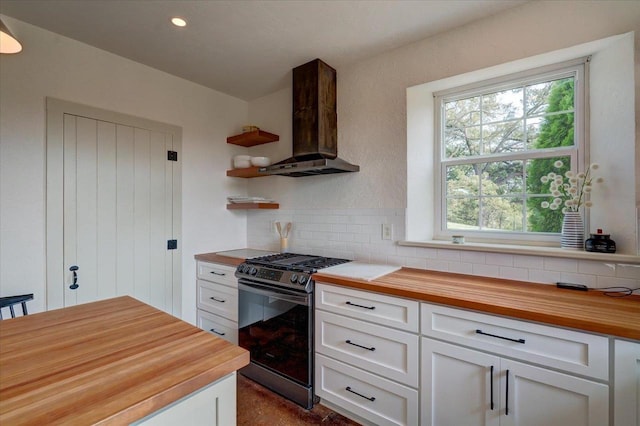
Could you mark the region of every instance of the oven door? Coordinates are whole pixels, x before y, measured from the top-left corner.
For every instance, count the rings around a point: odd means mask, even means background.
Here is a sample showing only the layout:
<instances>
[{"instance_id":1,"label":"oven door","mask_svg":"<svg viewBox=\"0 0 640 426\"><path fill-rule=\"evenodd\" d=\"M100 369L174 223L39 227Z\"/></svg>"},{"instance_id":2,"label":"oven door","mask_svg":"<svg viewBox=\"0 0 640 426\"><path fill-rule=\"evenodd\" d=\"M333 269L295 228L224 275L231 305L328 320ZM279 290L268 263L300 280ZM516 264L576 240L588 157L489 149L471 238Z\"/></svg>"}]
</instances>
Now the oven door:
<instances>
[{"instance_id":1,"label":"oven door","mask_svg":"<svg viewBox=\"0 0 640 426\"><path fill-rule=\"evenodd\" d=\"M312 337L313 327L313 298L311 294L297 292L244 279L239 279L239 345L250 352L251 362L296 382L306 387L311 387L313 378L313 341Z\"/></svg>"}]
</instances>

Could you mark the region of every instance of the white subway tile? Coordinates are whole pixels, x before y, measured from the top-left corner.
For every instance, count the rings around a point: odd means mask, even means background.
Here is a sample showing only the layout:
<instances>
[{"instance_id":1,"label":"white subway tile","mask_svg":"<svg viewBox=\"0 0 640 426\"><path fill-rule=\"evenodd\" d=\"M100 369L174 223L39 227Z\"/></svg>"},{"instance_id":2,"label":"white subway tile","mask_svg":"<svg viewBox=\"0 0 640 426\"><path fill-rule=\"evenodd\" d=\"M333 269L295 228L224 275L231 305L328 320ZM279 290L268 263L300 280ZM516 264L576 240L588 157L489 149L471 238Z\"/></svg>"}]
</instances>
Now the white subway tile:
<instances>
[{"instance_id":1,"label":"white subway tile","mask_svg":"<svg viewBox=\"0 0 640 426\"><path fill-rule=\"evenodd\" d=\"M449 272L455 273L466 274L472 274L473 272L473 265L472 263L462 262L449 262L448 269L449 267Z\"/></svg>"},{"instance_id":2,"label":"white subway tile","mask_svg":"<svg viewBox=\"0 0 640 426\"><path fill-rule=\"evenodd\" d=\"M544 269L553 271L568 272L577 272L577 260L572 259L556 258L544 257Z\"/></svg>"},{"instance_id":3,"label":"white subway tile","mask_svg":"<svg viewBox=\"0 0 640 426\"><path fill-rule=\"evenodd\" d=\"M529 279L528 274L529 270L524 268L517 268L505 266L499 266L499 274L500 278L509 279L513 280L526 281Z\"/></svg>"},{"instance_id":4,"label":"white subway tile","mask_svg":"<svg viewBox=\"0 0 640 426\"><path fill-rule=\"evenodd\" d=\"M486 253L485 264L492 265L505 266L509 267L513 266L513 255L508 254L494 253Z\"/></svg>"},{"instance_id":5,"label":"white subway tile","mask_svg":"<svg viewBox=\"0 0 640 426\"><path fill-rule=\"evenodd\" d=\"M482 252L470 251L462 251L461 254L461 261L476 264L482 264L486 263L486 253Z\"/></svg>"},{"instance_id":6,"label":"white subway tile","mask_svg":"<svg viewBox=\"0 0 640 426\"><path fill-rule=\"evenodd\" d=\"M432 258L436 258L437 256L437 249L434 248L416 247L416 257Z\"/></svg>"},{"instance_id":7,"label":"white subway tile","mask_svg":"<svg viewBox=\"0 0 640 426\"><path fill-rule=\"evenodd\" d=\"M457 250L441 249L437 249L437 258L441 260L455 261L459 262L461 258L460 253L461 252Z\"/></svg>"},{"instance_id":8,"label":"white subway tile","mask_svg":"<svg viewBox=\"0 0 640 426\"><path fill-rule=\"evenodd\" d=\"M387 262L389 265L400 266L404 265L404 258L400 256L396 256L390 255L391 256L387 256Z\"/></svg>"},{"instance_id":9,"label":"white subway tile","mask_svg":"<svg viewBox=\"0 0 640 426\"><path fill-rule=\"evenodd\" d=\"M562 272L560 281L563 282L578 284L586 285L588 287L593 288L597 286L597 276L593 275L574 273Z\"/></svg>"},{"instance_id":10,"label":"white subway tile","mask_svg":"<svg viewBox=\"0 0 640 426\"><path fill-rule=\"evenodd\" d=\"M559 271L552 271L536 269L529 269L529 281L537 283L550 284L555 285L556 282L561 281L561 277L562 273Z\"/></svg>"},{"instance_id":11,"label":"white subway tile","mask_svg":"<svg viewBox=\"0 0 640 426\"><path fill-rule=\"evenodd\" d=\"M514 255L514 266L523 268L532 269L544 269L544 261L542 257L538 256L518 255Z\"/></svg>"},{"instance_id":12,"label":"white subway tile","mask_svg":"<svg viewBox=\"0 0 640 426\"><path fill-rule=\"evenodd\" d=\"M405 261L404 265L411 268L426 269L427 267L427 259L423 258L409 257L405 257Z\"/></svg>"},{"instance_id":13,"label":"white subway tile","mask_svg":"<svg viewBox=\"0 0 640 426\"><path fill-rule=\"evenodd\" d=\"M473 274L488 277L500 278L500 273L499 266L495 265L477 264L473 264Z\"/></svg>"},{"instance_id":14,"label":"white subway tile","mask_svg":"<svg viewBox=\"0 0 640 426\"><path fill-rule=\"evenodd\" d=\"M616 264L616 277L620 278L624 278L640 280L640 264Z\"/></svg>"},{"instance_id":15,"label":"white subway tile","mask_svg":"<svg viewBox=\"0 0 640 426\"><path fill-rule=\"evenodd\" d=\"M354 241L364 243L369 243L371 242L371 238L369 234L354 234Z\"/></svg>"},{"instance_id":16,"label":"white subway tile","mask_svg":"<svg viewBox=\"0 0 640 426\"><path fill-rule=\"evenodd\" d=\"M355 233L362 233L364 232L364 228L362 225L358 224L347 224L346 227L346 232Z\"/></svg>"},{"instance_id":17,"label":"white subway tile","mask_svg":"<svg viewBox=\"0 0 640 426\"><path fill-rule=\"evenodd\" d=\"M624 278L604 277L597 277L596 287L602 289L608 287L621 287L634 288L639 287L639 280L628 279Z\"/></svg>"},{"instance_id":18,"label":"white subway tile","mask_svg":"<svg viewBox=\"0 0 640 426\"><path fill-rule=\"evenodd\" d=\"M451 263L446 260L443 260L427 259L427 269L436 271L447 272L449 271L449 263Z\"/></svg>"},{"instance_id":19,"label":"white subway tile","mask_svg":"<svg viewBox=\"0 0 640 426\"><path fill-rule=\"evenodd\" d=\"M585 260L578 260L578 272L582 274L587 274L605 276L616 276L616 265L613 263L607 263L599 261Z\"/></svg>"}]
</instances>

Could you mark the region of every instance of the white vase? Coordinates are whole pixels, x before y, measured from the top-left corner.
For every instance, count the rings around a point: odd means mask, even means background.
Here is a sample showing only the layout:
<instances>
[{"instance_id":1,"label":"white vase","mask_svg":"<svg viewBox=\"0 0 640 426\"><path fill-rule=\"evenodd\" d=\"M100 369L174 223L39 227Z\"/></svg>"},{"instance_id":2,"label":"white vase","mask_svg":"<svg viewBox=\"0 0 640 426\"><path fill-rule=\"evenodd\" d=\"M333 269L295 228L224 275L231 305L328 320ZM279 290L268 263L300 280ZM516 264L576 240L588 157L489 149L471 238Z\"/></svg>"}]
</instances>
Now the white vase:
<instances>
[{"instance_id":1,"label":"white vase","mask_svg":"<svg viewBox=\"0 0 640 426\"><path fill-rule=\"evenodd\" d=\"M582 250L584 249L584 225L580 212L575 212L571 211L564 214L561 236L561 248L565 249Z\"/></svg>"}]
</instances>

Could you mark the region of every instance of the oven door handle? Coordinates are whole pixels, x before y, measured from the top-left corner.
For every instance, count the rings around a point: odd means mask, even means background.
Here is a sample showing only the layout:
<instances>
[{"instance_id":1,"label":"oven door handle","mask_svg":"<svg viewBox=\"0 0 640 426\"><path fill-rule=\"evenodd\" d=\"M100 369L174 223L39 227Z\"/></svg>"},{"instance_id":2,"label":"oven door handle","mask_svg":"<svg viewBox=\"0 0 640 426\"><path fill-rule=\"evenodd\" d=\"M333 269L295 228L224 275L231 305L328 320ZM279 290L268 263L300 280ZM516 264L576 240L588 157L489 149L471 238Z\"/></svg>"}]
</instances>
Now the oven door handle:
<instances>
[{"instance_id":1,"label":"oven door handle","mask_svg":"<svg viewBox=\"0 0 640 426\"><path fill-rule=\"evenodd\" d=\"M308 306L309 304L309 295L306 293L302 295L286 293L279 290L275 290L271 287L262 286L253 282L249 284L247 282L239 281L238 286L239 290L241 290L260 295L297 304Z\"/></svg>"}]
</instances>

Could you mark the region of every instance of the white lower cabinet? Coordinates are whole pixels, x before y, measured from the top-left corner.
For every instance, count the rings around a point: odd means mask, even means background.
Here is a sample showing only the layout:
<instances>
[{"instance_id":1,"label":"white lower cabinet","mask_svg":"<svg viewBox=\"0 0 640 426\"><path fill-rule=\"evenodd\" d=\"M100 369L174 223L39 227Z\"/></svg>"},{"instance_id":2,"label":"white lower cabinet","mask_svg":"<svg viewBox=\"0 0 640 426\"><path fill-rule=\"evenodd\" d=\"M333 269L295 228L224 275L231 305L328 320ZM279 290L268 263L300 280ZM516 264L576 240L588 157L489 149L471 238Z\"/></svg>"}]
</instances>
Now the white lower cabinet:
<instances>
[{"instance_id":1,"label":"white lower cabinet","mask_svg":"<svg viewBox=\"0 0 640 426\"><path fill-rule=\"evenodd\" d=\"M187 424L193 426L231 426L236 425L236 374L235 372L191 394L148 416L133 423L133 425L158 426L172 426L182 424Z\"/></svg>"},{"instance_id":2,"label":"white lower cabinet","mask_svg":"<svg viewBox=\"0 0 640 426\"><path fill-rule=\"evenodd\" d=\"M610 423L609 408L609 340L605 337L435 305L421 303L421 310L421 425L426 426L474 426L478 425L507 426L605 426Z\"/></svg>"},{"instance_id":3,"label":"white lower cabinet","mask_svg":"<svg viewBox=\"0 0 640 426\"><path fill-rule=\"evenodd\" d=\"M640 426L640 342L617 340L614 343L614 422L615 426Z\"/></svg>"},{"instance_id":4,"label":"white lower cabinet","mask_svg":"<svg viewBox=\"0 0 640 426\"><path fill-rule=\"evenodd\" d=\"M374 293L316 283L315 344L315 393L323 400L341 409L345 414L352 413L358 419L377 425L417 425L419 421L419 338L417 334L419 305L417 301L381 295Z\"/></svg>"},{"instance_id":5,"label":"white lower cabinet","mask_svg":"<svg viewBox=\"0 0 640 426\"><path fill-rule=\"evenodd\" d=\"M237 345L238 341L238 294L237 281L234 274L236 269L227 265L197 261L197 326Z\"/></svg>"}]
</instances>

